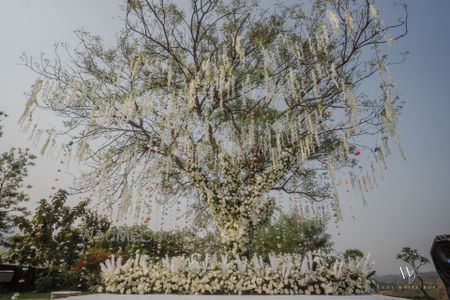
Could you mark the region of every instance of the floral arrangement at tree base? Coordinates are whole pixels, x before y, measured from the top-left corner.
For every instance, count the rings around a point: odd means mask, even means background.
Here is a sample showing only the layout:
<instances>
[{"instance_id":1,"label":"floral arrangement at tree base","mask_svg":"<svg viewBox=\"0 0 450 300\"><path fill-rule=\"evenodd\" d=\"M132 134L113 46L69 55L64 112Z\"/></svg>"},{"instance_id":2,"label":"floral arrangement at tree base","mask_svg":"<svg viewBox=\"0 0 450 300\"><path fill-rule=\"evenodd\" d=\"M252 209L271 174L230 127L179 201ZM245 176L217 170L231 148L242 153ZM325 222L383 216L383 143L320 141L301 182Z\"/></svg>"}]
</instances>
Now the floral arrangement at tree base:
<instances>
[{"instance_id":1,"label":"floral arrangement at tree base","mask_svg":"<svg viewBox=\"0 0 450 300\"><path fill-rule=\"evenodd\" d=\"M292 295L306 294L327 295L337 295L368 294L374 292L375 282L370 278L376 273L370 270L369 256L361 258L346 260L339 258L327 256L320 252L315 252L303 256L295 254L270 255L267 263L258 255L250 259L246 258L230 258L226 256L207 255L202 258L198 255L193 255L189 257L180 256L153 261L146 256L137 253L135 257L122 264L122 259L113 257L101 265L102 285L97 291L102 292L128 294L239 294Z\"/></svg>"}]
</instances>

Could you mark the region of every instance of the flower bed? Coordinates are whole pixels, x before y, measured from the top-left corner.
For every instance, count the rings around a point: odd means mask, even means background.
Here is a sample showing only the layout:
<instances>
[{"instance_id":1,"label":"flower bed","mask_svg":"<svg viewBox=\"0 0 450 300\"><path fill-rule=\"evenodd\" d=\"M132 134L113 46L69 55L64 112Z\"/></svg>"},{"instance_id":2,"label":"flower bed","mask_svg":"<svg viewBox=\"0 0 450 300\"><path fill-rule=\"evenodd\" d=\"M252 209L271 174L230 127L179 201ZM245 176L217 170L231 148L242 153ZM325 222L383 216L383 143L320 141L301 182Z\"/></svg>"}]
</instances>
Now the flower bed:
<instances>
[{"instance_id":1,"label":"flower bed","mask_svg":"<svg viewBox=\"0 0 450 300\"><path fill-rule=\"evenodd\" d=\"M325 256L319 253L314 253L303 256L295 254L283 255L270 255L268 262L264 262L262 258L256 256L251 259L241 258L230 259L225 256L212 256L206 255L203 259L198 256L167 258L154 262L144 255L137 255L122 265L121 258L116 259L113 257L101 265L103 286L99 288L99 292L138 294L165 293L188 294L284 294L288 295L301 294L349 295L354 294L367 294L373 292L374 281L369 278L375 273L370 271L369 257L348 261Z\"/></svg>"}]
</instances>

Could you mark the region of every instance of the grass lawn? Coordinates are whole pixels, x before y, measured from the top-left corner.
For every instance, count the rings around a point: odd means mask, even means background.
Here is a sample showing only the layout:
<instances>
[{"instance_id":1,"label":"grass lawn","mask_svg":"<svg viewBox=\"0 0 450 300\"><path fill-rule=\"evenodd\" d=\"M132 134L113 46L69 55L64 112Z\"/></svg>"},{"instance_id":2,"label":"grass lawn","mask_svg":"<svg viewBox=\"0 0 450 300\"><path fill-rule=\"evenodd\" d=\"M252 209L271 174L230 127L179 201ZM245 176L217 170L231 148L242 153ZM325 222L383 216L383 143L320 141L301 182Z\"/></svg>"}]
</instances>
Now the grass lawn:
<instances>
[{"instance_id":1,"label":"grass lawn","mask_svg":"<svg viewBox=\"0 0 450 300\"><path fill-rule=\"evenodd\" d=\"M28 292L22 292L24 293L20 293L20 295L18 298L18 300L28 299L45 300L49 300L50 298L50 293L46 293ZM0 300L10 300L14 293L0 293ZM90 294L89 292L83 292L82 295L85 295Z\"/></svg>"},{"instance_id":2,"label":"grass lawn","mask_svg":"<svg viewBox=\"0 0 450 300\"><path fill-rule=\"evenodd\" d=\"M45 300L49 300L50 298L50 293L43 293L27 292L23 292L25 293L20 293L18 300L27 299ZM3 293L1 294L0 295L0 300L10 300L14 293Z\"/></svg>"}]
</instances>

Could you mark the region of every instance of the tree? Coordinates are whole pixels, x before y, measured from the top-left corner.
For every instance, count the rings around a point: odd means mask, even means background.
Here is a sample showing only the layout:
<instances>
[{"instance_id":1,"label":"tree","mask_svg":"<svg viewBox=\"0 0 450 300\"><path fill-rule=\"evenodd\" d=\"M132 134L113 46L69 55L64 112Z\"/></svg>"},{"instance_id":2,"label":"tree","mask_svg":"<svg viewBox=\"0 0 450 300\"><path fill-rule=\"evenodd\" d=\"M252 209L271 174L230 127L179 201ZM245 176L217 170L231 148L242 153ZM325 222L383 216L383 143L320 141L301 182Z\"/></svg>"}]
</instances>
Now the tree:
<instances>
[{"instance_id":1,"label":"tree","mask_svg":"<svg viewBox=\"0 0 450 300\"><path fill-rule=\"evenodd\" d=\"M74 207L66 206L67 192L63 190L59 190L50 201L42 199L36 209L34 214L30 220L24 217L16 217L15 222L20 232L10 237L10 241L13 247L10 252L10 260L23 265L48 268L52 270L66 270L73 266L83 252L93 245L93 241L84 241L82 235L83 231L89 230L93 235L106 232L111 224L105 218L90 211L88 207L89 201L81 201Z\"/></svg>"},{"instance_id":2,"label":"tree","mask_svg":"<svg viewBox=\"0 0 450 300\"><path fill-rule=\"evenodd\" d=\"M330 240L331 236L326 231L326 220L317 217L311 218L304 217L294 211L288 214L283 214L272 224L258 231L252 248L253 252L259 255L264 255L267 257L270 252L279 253L298 253L303 255L310 251L321 250L325 252L329 252L333 244Z\"/></svg>"},{"instance_id":3,"label":"tree","mask_svg":"<svg viewBox=\"0 0 450 300\"><path fill-rule=\"evenodd\" d=\"M413 249L409 247L403 247L401 251L401 252L398 253L396 258L401 260L410 265L411 267L414 271L414 273L419 280L420 282L420 288L424 295L426 299L435 299L429 295L424 288L424 282L420 275L419 270L422 266L428 263L430 261L425 257L421 255L420 255L417 249Z\"/></svg>"},{"instance_id":4,"label":"tree","mask_svg":"<svg viewBox=\"0 0 450 300\"><path fill-rule=\"evenodd\" d=\"M33 105L56 112L64 120L65 130L51 130L40 152L44 153L57 135L63 133L71 138L64 148L65 159L78 158L91 167L80 184L80 190L97 191L111 211L117 202L119 219L128 213L134 205L138 214L142 201L156 196L160 202L195 195L220 234L224 247L230 255L248 254L251 237L257 228L268 222L275 206L275 192L303 200L318 201L333 199L335 217L341 220L335 170L349 167L351 180L364 194L374 184L369 174L358 168L356 159L362 148L384 169L384 156L389 153L388 138L398 139L395 128L400 103L393 90L393 83L387 78L389 62L382 48L407 34L406 19L397 24L384 26L372 1L313 1L310 9L302 9L300 5L279 4L267 10L258 7L258 1L244 0L191 0L191 9L185 12L174 4L166 1L128 0L125 9L125 27L114 46L108 47L103 44L101 37L79 31L80 46L72 51L64 44L59 45L56 60L43 59L38 63L24 55L24 64L39 74L28 99L21 121L29 120ZM368 95L359 88L377 73L380 80L380 94ZM318 178L324 171L329 173L327 179Z\"/></svg>"},{"instance_id":5,"label":"tree","mask_svg":"<svg viewBox=\"0 0 450 300\"><path fill-rule=\"evenodd\" d=\"M8 233L13 224L13 219L16 214L26 214L26 207L21 206L22 203L29 200L27 193L24 190L24 180L28 173L28 167L34 165L33 161L36 157L30 153L28 149L12 148L8 151L0 154L0 238L4 237L4 235ZM0 122L7 115L0 111ZM0 124L0 138L2 135L2 128Z\"/></svg>"},{"instance_id":6,"label":"tree","mask_svg":"<svg viewBox=\"0 0 450 300\"><path fill-rule=\"evenodd\" d=\"M357 249L346 249L348 250L344 251L343 255L345 259L355 259L364 257L364 253L361 250Z\"/></svg>"}]
</instances>

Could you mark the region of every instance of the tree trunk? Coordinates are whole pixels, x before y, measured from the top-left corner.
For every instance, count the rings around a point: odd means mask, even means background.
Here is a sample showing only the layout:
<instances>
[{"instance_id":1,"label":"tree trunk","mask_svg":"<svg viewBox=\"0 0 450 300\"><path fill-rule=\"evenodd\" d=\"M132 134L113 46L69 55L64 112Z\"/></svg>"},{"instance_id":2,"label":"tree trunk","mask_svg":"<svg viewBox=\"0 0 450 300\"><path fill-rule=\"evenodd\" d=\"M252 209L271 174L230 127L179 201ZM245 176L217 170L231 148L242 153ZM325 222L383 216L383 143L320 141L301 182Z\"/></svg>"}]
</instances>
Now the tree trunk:
<instances>
[{"instance_id":1,"label":"tree trunk","mask_svg":"<svg viewBox=\"0 0 450 300\"><path fill-rule=\"evenodd\" d=\"M241 201L238 206L236 203L225 205L219 207L216 205L209 205L210 214L220 236L224 251L228 256L235 257L248 256L250 252L252 243L252 237L254 236L256 229L264 225L269 221L275 207L275 203L274 199L269 199L260 206L249 205L249 201Z\"/></svg>"},{"instance_id":2,"label":"tree trunk","mask_svg":"<svg viewBox=\"0 0 450 300\"><path fill-rule=\"evenodd\" d=\"M423 279L419 276L418 276L420 283L420 288L424 295L426 299L435 299L429 295L426 291L424 287L424 283Z\"/></svg>"},{"instance_id":3,"label":"tree trunk","mask_svg":"<svg viewBox=\"0 0 450 300\"><path fill-rule=\"evenodd\" d=\"M267 193L274 184L282 177L289 162L291 150L287 149L279 156L279 162L262 175L254 177L246 182L242 181L240 173L242 166L233 162L230 156L223 154L220 159L223 170L223 174L217 177L222 177L221 183L212 182L199 166L192 164L187 167L193 184L202 200L206 205L208 209L208 214L211 218L219 233L224 250L227 255L235 257L248 255L249 253L253 235L256 229L268 223L272 215L275 208L275 200L272 198L263 199L263 195Z\"/></svg>"},{"instance_id":4,"label":"tree trunk","mask_svg":"<svg viewBox=\"0 0 450 300\"><path fill-rule=\"evenodd\" d=\"M217 228L219 231L222 244L225 252L228 256L235 257L247 256L249 252L251 244L251 236L254 231L251 227L249 223L245 218L240 218L227 223L222 224L216 223Z\"/></svg>"}]
</instances>

